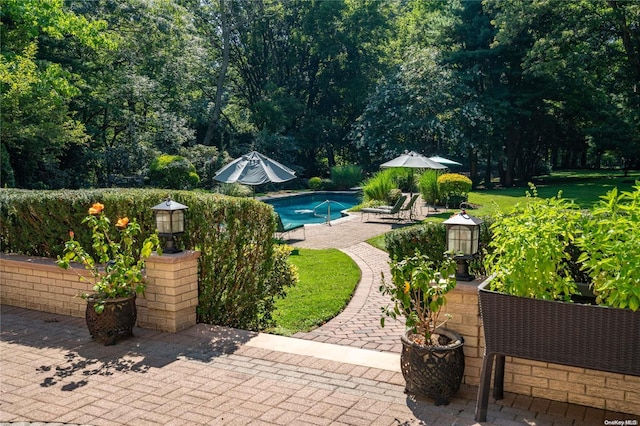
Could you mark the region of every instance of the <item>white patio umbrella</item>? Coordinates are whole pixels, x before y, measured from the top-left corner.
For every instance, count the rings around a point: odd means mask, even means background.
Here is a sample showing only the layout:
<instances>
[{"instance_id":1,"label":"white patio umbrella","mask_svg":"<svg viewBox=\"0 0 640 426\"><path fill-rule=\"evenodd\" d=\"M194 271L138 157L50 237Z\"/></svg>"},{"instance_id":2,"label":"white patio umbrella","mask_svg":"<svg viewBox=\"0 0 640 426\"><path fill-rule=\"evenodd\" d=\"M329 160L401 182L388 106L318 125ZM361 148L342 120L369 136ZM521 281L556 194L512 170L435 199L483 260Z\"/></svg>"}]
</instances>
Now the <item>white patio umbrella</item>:
<instances>
[{"instance_id":1,"label":"white patio umbrella","mask_svg":"<svg viewBox=\"0 0 640 426\"><path fill-rule=\"evenodd\" d=\"M234 160L216 172L214 179L226 183L232 183L237 182L243 184L254 186L269 182L279 183L288 181L296 178L294 171L274 160L256 151L253 151Z\"/></svg>"},{"instance_id":2,"label":"white patio umbrella","mask_svg":"<svg viewBox=\"0 0 640 426\"><path fill-rule=\"evenodd\" d=\"M418 153L411 151L412 152L407 152L391 160L380 165L381 168L402 167L406 168L429 169L441 170L448 168L444 165L434 161Z\"/></svg>"},{"instance_id":3,"label":"white patio umbrella","mask_svg":"<svg viewBox=\"0 0 640 426\"><path fill-rule=\"evenodd\" d=\"M429 157L429 159L438 163L445 165L463 165L460 163L443 157L437 156L431 156L433 157Z\"/></svg>"}]
</instances>

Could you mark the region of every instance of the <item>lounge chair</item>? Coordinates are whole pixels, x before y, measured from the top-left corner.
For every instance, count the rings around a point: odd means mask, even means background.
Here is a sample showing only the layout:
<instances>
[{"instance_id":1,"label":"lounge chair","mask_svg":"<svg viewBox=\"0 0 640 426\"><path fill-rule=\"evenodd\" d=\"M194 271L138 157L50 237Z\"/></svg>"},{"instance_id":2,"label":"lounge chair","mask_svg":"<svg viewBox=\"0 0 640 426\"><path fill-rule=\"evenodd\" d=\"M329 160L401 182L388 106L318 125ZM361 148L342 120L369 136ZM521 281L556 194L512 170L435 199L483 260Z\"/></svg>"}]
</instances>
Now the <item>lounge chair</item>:
<instances>
[{"instance_id":1,"label":"lounge chair","mask_svg":"<svg viewBox=\"0 0 640 426\"><path fill-rule=\"evenodd\" d=\"M393 206L383 206L375 208L365 208L361 209L361 221L365 213L370 214L391 216L391 218L399 218L400 211L403 205L407 198L407 195L402 195L396 202Z\"/></svg>"},{"instance_id":2,"label":"lounge chair","mask_svg":"<svg viewBox=\"0 0 640 426\"><path fill-rule=\"evenodd\" d=\"M303 239L306 239L306 233L305 229L304 224L284 224L279 214L275 213L277 226L276 229L276 237L283 239L283 236L297 229L303 229Z\"/></svg>"},{"instance_id":3,"label":"lounge chair","mask_svg":"<svg viewBox=\"0 0 640 426\"><path fill-rule=\"evenodd\" d=\"M408 216L409 220L413 220L414 210L414 206L416 202L420 195L421 194L416 194L411 197L409 202L404 206L400 209L400 215L404 214L403 213L409 211Z\"/></svg>"}]
</instances>

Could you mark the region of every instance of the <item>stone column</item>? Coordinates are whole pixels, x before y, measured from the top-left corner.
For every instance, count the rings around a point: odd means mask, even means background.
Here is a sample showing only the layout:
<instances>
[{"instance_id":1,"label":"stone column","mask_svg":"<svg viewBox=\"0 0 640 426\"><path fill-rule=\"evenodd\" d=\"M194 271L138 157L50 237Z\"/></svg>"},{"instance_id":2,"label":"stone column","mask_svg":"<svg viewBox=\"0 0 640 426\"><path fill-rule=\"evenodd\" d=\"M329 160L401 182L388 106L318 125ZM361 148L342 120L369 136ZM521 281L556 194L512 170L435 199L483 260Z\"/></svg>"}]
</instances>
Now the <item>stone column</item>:
<instances>
[{"instance_id":1,"label":"stone column","mask_svg":"<svg viewBox=\"0 0 640 426\"><path fill-rule=\"evenodd\" d=\"M197 251L184 251L182 252L158 256L154 254L145 261L146 273L146 288L144 297L138 297L137 301L138 311L138 327L146 328L169 332L178 332L186 329L196 324L196 307L198 303L198 259L201 253Z\"/></svg>"}]
</instances>

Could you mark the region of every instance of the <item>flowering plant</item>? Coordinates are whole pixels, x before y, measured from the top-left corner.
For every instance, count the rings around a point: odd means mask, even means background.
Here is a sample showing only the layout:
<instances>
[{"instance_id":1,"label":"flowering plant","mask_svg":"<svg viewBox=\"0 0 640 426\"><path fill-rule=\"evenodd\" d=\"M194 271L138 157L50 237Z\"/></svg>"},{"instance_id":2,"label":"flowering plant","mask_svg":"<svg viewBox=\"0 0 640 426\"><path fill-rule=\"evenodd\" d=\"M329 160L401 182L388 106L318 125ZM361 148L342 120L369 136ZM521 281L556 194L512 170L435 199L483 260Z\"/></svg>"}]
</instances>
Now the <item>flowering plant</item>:
<instances>
[{"instance_id":1,"label":"flowering plant","mask_svg":"<svg viewBox=\"0 0 640 426\"><path fill-rule=\"evenodd\" d=\"M380 288L382 294L391 296L392 307L388 305L382 308L381 326L384 327L385 317L396 319L400 316L405 317L406 325L413 335L411 340L424 345L437 344L438 340L436 329L444 324L450 316L442 321L440 317L442 309L446 303L446 294L456 286L455 272L456 264L450 255L446 255L444 260L439 269L435 267L433 262L426 256L417 252L414 256L405 258L399 261L395 260L390 263L391 271L391 281L386 281L383 273Z\"/></svg>"},{"instance_id":2,"label":"flowering plant","mask_svg":"<svg viewBox=\"0 0 640 426\"><path fill-rule=\"evenodd\" d=\"M69 231L70 238L65 244L63 256L58 256L57 264L64 269L68 269L71 262L78 262L91 272L91 279L81 275L81 279L92 282L95 294L91 296L95 301L94 308L97 313L102 313L106 299L110 299L129 296L133 293L143 293L145 286L142 273L144 266L144 259L150 256L154 249L161 254L160 241L157 232L145 239L137 253L135 249L136 238L141 232L140 225L134 220L130 220L126 217L119 218L114 226L119 232L119 240L112 238L110 234L111 228L111 223L109 219L104 213L104 205L100 203L94 203L81 223L86 224L92 231L92 246L96 258L89 254L74 237L74 231ZM90 296L83 293L82 297L86 299Z\"/></svg>"}]
</instances>

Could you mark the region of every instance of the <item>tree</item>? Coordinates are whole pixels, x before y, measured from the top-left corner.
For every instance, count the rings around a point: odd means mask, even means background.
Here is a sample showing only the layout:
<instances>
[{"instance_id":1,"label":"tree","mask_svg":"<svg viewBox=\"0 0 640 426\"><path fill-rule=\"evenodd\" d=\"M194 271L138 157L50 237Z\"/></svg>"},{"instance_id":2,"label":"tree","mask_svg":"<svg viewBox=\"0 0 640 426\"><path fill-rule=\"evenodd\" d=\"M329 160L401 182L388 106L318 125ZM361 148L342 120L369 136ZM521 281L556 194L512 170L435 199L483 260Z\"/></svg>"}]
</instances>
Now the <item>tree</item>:
<instances>
[{"instance_id":1,"label":"tree","mask_svg":"<svg viewBox=\"0 0 640 426\"><path fill-rule=\"evenodd\" d=\"M72 101L80 95L83 78L57 58L47 57L41 46L54 42L80 45L90 50L114 48L114 40L104 32L106 26L104 21L88 19L64 9L62 0L3 0L2 9L0 76L2 87L1 141L3 153L7 154L17 187L42 187L61 186L66 183L65 171L60 168L61 156L65 151L86 144L89 139L84 126L72 110Z\"/></svg>"}]
</instances>

